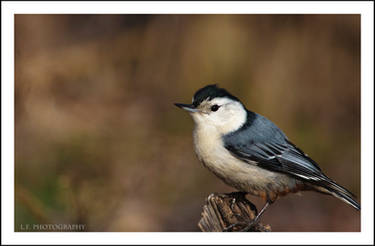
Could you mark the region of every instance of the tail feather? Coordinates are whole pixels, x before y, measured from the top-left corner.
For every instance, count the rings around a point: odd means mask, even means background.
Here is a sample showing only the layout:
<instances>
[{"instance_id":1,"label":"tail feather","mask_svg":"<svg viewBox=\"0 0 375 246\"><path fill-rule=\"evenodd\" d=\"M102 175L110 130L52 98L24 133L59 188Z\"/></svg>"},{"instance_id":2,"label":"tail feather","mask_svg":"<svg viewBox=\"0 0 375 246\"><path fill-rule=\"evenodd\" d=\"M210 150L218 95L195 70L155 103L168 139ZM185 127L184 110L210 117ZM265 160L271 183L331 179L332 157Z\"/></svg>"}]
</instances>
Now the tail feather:
<instances>
[{"instance_id":1,"label":"tail feather","mask_svg":"<svg viewBox=\"0 0 375 246\"><path fill-rule=\"evenodd\" d=\"M328 187L332 187L333 189L343 193L350 197L355 198L356 198L354 194L342 186L338 184L337 183L326 176L324 174L324 177L327 178L323 181L327 182L326 186Z\"/></svg>"},{"instance_id":2,"label":"tail feather","mask_svg":"<svg viewBox=\"0 0 375 246\"><path fill-rule=\"evenodd\" d=\"M334 196L345 202L350 205L354 207L355 209L360 210L360 206L358 202L354 200L355 199L351 196L347 196L349 195L339 192L337 192L333 191L332 194Z\"/></svg>"},{"instance_id":3,"label":"tail feather","mask_svg":"<svg viewBox=\"0 0 375 246\"><path fill-rule=\"evenodd\" d=\"M358 210L360 210L360 205L355 199L355 195L353 194L343 187L331 180L328 181L330 182L326 182L320 183L321 184L314 186L317 191L332 195L343 201Z\"/></svg>"}]
</instances>

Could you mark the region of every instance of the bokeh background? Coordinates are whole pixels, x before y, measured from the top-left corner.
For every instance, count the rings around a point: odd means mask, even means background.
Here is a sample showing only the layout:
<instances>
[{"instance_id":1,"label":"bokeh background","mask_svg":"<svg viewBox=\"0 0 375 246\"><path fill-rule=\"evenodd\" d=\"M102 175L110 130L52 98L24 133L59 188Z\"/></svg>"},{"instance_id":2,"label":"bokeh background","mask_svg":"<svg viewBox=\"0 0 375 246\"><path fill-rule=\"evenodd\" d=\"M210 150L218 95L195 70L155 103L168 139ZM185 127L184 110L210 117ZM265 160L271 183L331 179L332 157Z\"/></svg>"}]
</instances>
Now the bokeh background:
<instances>
[{"instance_id":1,"label":"bokeh background","mask_svg":"<svg viewBox=\"0 0 375 246\"><path fill-rule=\"evenodd\" d=\"M197 224L206 197L213 192L229 192L234 190L224 184L201 165L195 156L192 140L193 123L188 114L175 107L174 102L190 102L194 91L208 84L217 83L239 97L250 110L264 115L273 121L302 149L318 162L326 174L356 194L360 202L360 15L16 15L15 20L15 141L16 175L15 188L15 230L20 232L25 224L84 224L87 231L199 231ZM279 200L262 216L262 222L271 225L273 231L360 231L360 213L337 199L312 192L306 192L301 195L290 195ZM264 204L259 198L248 196L258 207Z\"/></svg>"}]
</instances>

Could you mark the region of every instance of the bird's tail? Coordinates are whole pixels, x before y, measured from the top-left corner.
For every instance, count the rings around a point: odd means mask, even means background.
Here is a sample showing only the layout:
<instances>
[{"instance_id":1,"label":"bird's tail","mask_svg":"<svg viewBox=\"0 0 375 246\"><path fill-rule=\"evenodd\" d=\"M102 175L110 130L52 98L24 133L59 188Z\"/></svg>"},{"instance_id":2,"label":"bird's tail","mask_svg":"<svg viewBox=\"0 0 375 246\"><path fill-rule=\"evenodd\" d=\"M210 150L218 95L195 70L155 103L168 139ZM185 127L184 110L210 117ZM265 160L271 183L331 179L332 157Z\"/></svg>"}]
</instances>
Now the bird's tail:
<instances>
[{"instance_id":1,"label":"bird's tail","mask_svg":"<svg viewBox=\"0 0 375 246\"><path fill-rule=\"evenodd\" d=\"M346 189L328 178L321 183L319 185L315 185L314 187L317 191L332 195L343 201L348 204L354 207L355 209L360 210L360 205L355 199L355 195Z\"/></svg>"}]
</instances>

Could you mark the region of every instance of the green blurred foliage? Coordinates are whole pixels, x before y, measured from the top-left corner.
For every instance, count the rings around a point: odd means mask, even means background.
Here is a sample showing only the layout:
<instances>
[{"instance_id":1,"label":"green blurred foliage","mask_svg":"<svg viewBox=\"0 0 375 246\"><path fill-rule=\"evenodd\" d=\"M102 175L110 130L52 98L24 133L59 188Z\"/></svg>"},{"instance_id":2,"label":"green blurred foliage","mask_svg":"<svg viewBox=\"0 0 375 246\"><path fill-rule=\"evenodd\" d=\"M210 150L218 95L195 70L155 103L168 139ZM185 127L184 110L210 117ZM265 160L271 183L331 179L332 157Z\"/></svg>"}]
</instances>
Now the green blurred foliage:
<instances>
[{"instance_id":1,"label":"green blurred foliage","mask_svg":"<svg viewBox=\"0 0 375 246\"><path fill-rule=\"evenodd\" d=\"M327 175L360 196L360 15L15 15L15 74L16 206L16 231L20 231L22 225L33 223L83 223L86 231L198 231L197 225L204 200L211 192L228 192L233 191L200 165L193 151L192 136L193 123L189 115L173 106L173 102L189 102L196 90L210 83L217 83L239 97L249 109L264 115L281 127L291 140L318 162ZM261 219L271 225L274 231L360 231L360 213L338 200L327 196L306 192L301 196L291 195L276 202ZM263 201L250 197L260 207Z\"/></svg>"}]
</instances>

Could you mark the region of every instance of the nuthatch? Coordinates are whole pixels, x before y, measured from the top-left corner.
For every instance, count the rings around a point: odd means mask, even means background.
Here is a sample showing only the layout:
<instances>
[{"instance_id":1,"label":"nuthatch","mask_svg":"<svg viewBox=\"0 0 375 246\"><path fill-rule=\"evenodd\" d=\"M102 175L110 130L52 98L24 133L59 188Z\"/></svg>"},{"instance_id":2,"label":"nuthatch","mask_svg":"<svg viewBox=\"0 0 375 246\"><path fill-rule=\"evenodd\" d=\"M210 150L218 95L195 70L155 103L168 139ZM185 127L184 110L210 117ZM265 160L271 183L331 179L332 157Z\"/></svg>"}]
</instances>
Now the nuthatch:
<instances>
[{"instance_id":1,"label":"nuthatch","mask_svg":"<svg viewBox=\"0 0 375 246\"><path fill-rule=\"evenodd\" d=\"M195 93L191 104L184 104L176 103L175 105L189 112L195 122L194 137L195 151L201 163L227 184L243 192L262 197L266 201L265 205L253 221L257 221L269 205L281 196L300 191L311 190L334 196L354 207L355 209L360 210L360 206L354 199L354 195L346 189L325 175L315 161L306 155L302 150L295 146L275 124L263 116L246 109L239 99L229 93L225 89L219 88L215 85L208 85Z\"/></svg>"}]
</instances>

